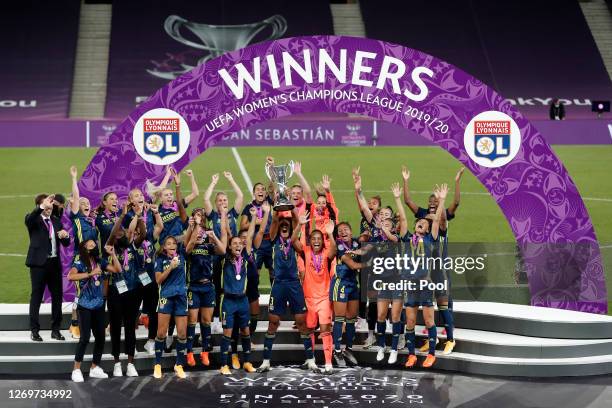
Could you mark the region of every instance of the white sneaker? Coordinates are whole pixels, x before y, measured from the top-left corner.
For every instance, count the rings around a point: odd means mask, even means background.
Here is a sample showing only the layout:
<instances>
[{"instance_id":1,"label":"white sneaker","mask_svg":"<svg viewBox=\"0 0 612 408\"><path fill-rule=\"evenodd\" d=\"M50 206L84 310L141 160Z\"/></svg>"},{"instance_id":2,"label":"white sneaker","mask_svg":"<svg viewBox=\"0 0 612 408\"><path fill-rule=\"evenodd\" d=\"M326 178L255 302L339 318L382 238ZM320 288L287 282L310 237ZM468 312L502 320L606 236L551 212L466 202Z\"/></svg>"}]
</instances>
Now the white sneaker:
<instances>
[{"instance_id":1,"label":"white sneaker","mask_svg":"<svg viewBox=\"0 0 612 408\"><path fill-rule=\"evenodd\" d=\"M96 366L96 367L91 369L89 373L89 377L92 378L99 378L104 379L108 378L108 374L105 373L100 366Z\"/></svg>"},{"instance_id":2,"label":"white sneaker","mask_svg":"<svg viewBox=\"0 0 612 408\"><path fill-rule=\"evenodd\" d=\"M333 374L333 367L332 365L328 365L326 364L322 372L324 374Z\"/></svg>"},{"instance_id":3,"label":"white sneaker","mask_svg":"<svg viewBox=\"0 0 612 408\"><path fill-rule=\"evenodd\" d=\"M380 362L384 360L385 351L385 348L383 347L378 346L377 345L378 349L376 357L376 359L379 363Z\"/></svg>"},{"instance_id":4,"label":"white sneaker","mask_svg":"<svg viewBox=\"0 0 612 408\"><path fill-rule=\"evenodd\" d=\"M260 373L266 372L270 370L270 360L265 359L261 362L263 363L257 368L257 372Z\"/></svg>"},{"instance_id":5,"label":"white sneaker","mask_svg":"<svg viewBox=\"0 0 612 408\"><path fill-rule=\"evenodd\" d=\"M398 350L402 350L405 348L406 344L405 336L402 334L400 334L398 342Z\"/></svg>"},{"instance_id":6,"label":"white sneaker","mask_svg":"<svg viewBox=\"0 0 612 408\"><path fill-rule=\"evenodd\" d=\"M357 331L366 330L367 330L367 320L360 317L359 317L357 321L355 326Z\"/></svg>"},{"instance_id":7,"label":"white sneaker","mask_svg":"<svg viewBox=\"0 0 612 408\"><path fill-rule=\"evenodd\" d=\"M151 339L148 339L144 346L145 353L146 352L150 355L154 355L155 353L155 341Z\"/></svg>"},{"instance_id":8,"label":"white sneaker","mask_svg":"<svg viewBox=\"0 0 612 408\"><path fill-rule=\"evenodd\" d=\"M310 358L312 359L307 359L303 365L302 366L309 370L316 372L320 371L319 370L318 366L317 366L314 358Z\"/></svg>"},{"instance_id":9,"label":"white sneaker","mask_svg":"<svg viewBox=\"0 0 612 408\"><path fill-rule=\"evenodd\" d=\"M127 365L126 372L126 376L129 377L138 377L139 375L133 363L128 363Z\"/></svg>"},{"instance_id":10,"label":"white sneaker","mask_svg":"<svg viewBox=\"0 0 612 408\"><path fill-rule=\"evenodd\" d=\"M76 369L72 371L71 378L73 382L79 383L84 382L84 378L82 373L80 369Z\"/></svg>"},{"instance_id":11,"label":"white sneaker","mask_svg":"<svg viewBox=\"0 0 612 408\"><path fill-rule=\"evenodd\" d=\"M396 363L397 362L398 352L399 351L393 350L390 353L388 361L388 364L392 365Z\"/></svg>"},{"instance_id":12,"label":"white sneaker","mask_svg":"<svg viewBox=\"0 0 612 408\"><path fill-rule=\"evenodd\" d=\"M363 347L364 349L368 349L375 345L376 343L376 338L373 332L369 332L367 339L366 339Z\"/></svg>"},{"instance_id":13,"label":"white sneaker","mask_svg":"<svg viewBox=\"0 0 612 408\"><path fill-rule=\"evenodd\" d=\"M211 326L211 330L213 334L222 334L223 332L223 330L221 322L216 318L212 323Z\"/></svg>"},{"instance_id":14,"label":"white sneaker","mask_svg":"<svg viewBox=\"0 0 612 408\"><path fill-rule=\"evenodd\" d=\"M114 364L113 373L113 377L123 377L122 368L121 362L118 362Z\"/></svg>"}]
</instances>

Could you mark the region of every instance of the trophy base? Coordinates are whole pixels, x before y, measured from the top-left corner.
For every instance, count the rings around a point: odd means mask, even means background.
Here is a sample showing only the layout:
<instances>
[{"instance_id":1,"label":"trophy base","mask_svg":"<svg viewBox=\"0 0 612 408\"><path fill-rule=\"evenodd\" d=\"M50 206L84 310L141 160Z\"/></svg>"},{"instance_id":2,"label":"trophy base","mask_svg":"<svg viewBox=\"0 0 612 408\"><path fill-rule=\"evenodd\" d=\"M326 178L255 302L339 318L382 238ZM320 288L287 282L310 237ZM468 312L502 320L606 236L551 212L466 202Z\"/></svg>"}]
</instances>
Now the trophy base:
<instances>
[{"instance_id":1,"label":"trophy base","mask_svg":"<svg viewBox=\"0 0 612 408\"><path fill-rule=\"evenodd\" d=\"M295 207L293 204L289 203L281 203L274 205L273 209L278 212L290 211Z\"/></svg>"}]
</instances>

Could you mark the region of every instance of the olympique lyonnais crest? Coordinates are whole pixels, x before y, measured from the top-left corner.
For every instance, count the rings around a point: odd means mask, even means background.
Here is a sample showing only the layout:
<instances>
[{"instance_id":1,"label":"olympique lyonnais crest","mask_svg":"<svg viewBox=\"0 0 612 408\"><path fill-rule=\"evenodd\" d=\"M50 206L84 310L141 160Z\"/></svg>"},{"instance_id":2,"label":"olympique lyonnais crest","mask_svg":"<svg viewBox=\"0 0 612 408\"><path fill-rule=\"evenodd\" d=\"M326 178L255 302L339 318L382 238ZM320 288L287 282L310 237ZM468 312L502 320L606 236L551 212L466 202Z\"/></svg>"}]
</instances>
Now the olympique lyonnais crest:
<instances>
[{"instance_id":1,"label":"olympique lyonnais crest","mask_svg":"<svg viewBox=\"0 0 612 408\"><path fill-rule=\"evenodd\" d=\"M493 161L497 158L510 156L510 143L511 125L510 121L498 120L476 120L474 123L474 152L477 157L483 157Z\"/></svg>"},{"instance_id":2,"label":"olympique lyonnais crest","mask_svg":"<svg viewBox=\"0 0 612 408\"><path fill-rule=\"evenodd\" d=\"M143 125L144 149L145 153L163 158L167 156L179 153L180 147L180 122L178 118L144 118Z\"/></svg>"}]
</instances>

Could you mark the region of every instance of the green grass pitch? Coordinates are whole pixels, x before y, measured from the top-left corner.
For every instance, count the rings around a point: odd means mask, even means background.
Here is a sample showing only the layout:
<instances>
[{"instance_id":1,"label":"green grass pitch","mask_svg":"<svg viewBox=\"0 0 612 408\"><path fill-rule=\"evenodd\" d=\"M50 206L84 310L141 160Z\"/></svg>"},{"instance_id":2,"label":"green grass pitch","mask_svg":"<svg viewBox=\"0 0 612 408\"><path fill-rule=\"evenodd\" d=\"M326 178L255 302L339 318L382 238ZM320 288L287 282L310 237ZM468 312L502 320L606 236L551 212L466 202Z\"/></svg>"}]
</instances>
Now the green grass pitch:
<instances>
[{"instance_id":1,"label":"green grass pitch","mask_svg":"<svg viewBox=\"0 0 612 408\"><path fill-rule=\"evenodd\" d=\"M401 181L400 166L405 163L411 171L411 187L416 202L425 203L433 184L445 182L452 186L455 174L461 165L446 152L436 147L373 147L301 148L252 147L237 149L252 181L266 181L263 166L266 155L273 155L280 164L294 159L302 161L303 172L312 185L324 174L329 174L332 179L332 189L340 211L340 219L349 221L356 230L360 216L355 202L350 171L353 166L360 166L366 195L381 194L384 205L393 204L389 189L392 183ZM70 187L69 166L74 163L82 173L96 149L74 148L2 148L0 152L0 204L4 210L0 214L0 286L0 303L20 303L29 301L29 270L24 265L28 242L27 232L23 222L25 214L33 208L33 196L40 192L68 192ZM612 241L612 182L610 176L612 172L612 146L554 146L555 150L569 171L584 198L599 240L602 245L608 283L608 292L612 291L612 248L607 248ZM462 197L456 220L452 221L452 241L457 242L513 242L513 236L505 218L496 204L476 178L467 171L462 180ZM202 193L205 189L213 173L230 170L246 195L247 185L230 148L212 148L189 165L195 174ZM496 284L511 284L513 266L511 261L503 267L490 272L489 282ZM218 187L231 193L226 180L222 177ZM267 276L262 276L262 286L268 282ZM184 193L189 187L184 183Z\"/></svg>"}]
</instances>

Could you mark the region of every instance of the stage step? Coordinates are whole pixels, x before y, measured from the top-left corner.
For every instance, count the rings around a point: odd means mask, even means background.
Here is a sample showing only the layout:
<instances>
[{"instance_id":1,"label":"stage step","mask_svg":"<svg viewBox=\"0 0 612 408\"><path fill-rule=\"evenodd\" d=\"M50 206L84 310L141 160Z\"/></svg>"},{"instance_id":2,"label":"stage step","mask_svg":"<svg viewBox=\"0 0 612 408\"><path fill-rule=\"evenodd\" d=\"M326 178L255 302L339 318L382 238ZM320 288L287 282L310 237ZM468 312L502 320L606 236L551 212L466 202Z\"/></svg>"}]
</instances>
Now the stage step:
<instances>
[{"instance_id":1,"label":"stage step","mask_svg":"<svg viewBox=\"0 0 612 408\"><path fill-rule=\"evenodd\" d=\"M434 370L459 371L465 373L502 376L546 377L600 375L612 373L612 354L586 357L549 359L527 358L507 358L457 352L447 356L438 355ZM65 355L39 356L34 360L28 356L0 356L0 373L26 377L36 374L58 375L69 379L73 364L74 355ZM273 353L273 365L301 364L304 360L303 347L297 344L276 344ZM384 369L390 366L376 362L376 352L372 350L362 350L360 346L355 346L354 353L362 366L370 366ZM150 375L154 362L154 357L139 352L135 357L135 365L142 375ZM172 367L175 362L175 352L164 355L162 362L166 377L172 375ZM257 367L262 358L263 345L255 345L251 354L251 359ZM112 355L104 354L101 365L107 373L112 373L113 363ZM212 370L219 368L219 350L216 346L210 356ZM392 368L402 368L408 353L401 350L397 365ZM92 355L86 355L82 369L85 375L88 371ZM323 361L323 354L319 344L315 352L318 364ZM423 353L416 353L420 356L417 371L423 370L420 366L424 357ZM126 358L122 357L123 367L125 371ZM194 370L202 370L202 366L198 365Z\"/></svg>"},{"instance_id":2,"label":"stage step","mask_svg":"<svg viewBox=\"0 0 612 408\"><path fill-rule=\"evenodd\" d=\"M516 358L553 358L580 357L611 354L612 350L612 339L559 339L541 338L467 329L456 329L454 333L457 344L455 348L456 352L489 356ZM43 342L36 342L30 341L30 331L14 331L12 332L0 332L0 354L7 356L30 356L34 358L47 355L68 355L74 353L78 340L71 338L69 331L62 331L66 341L59 341L51 339L50 331L40 331ZM281 344L301 344L299 333L292 327L292 322L282 322L277 334L276 343ZM256 332L252 335L253 343L258 344L263 344L268 322L259 321ZM148 337L148 331L142 325L136 332L136 350L143 350ZM367 330L356 330L355 345L363 344L367 337ZM222 334L218 332L213 334L212 343L215 347L220 345ZM106 335L104 353L111 353L110 335ZM424 326L416 326L416 334L418 338L425 338ZM389 326L386 332L387 344L391 344L391 331ZM442 328L438 328L438 335L442 343L447 339L442 333ZM93 349L93 335L86 352L91 353ZM195 332L199 336L199 326ZM121 351L124 342L122 337ZM442 344L437 347L442 350Z\"/></svg>"},{"instance_id":3,"label":"stage step","mask_svg":"<svg viewBox=\"0 0 612 408\"><path fill-rule=\"evenodd\" d=\"M454 306L455 326L459 328L513 334L522 336L563 339L612 339L612 316L600 315L548 308L512 304L488 302L477 302L455 301ZM7 331L16 330L29 330L28 304L0 304L0 327ZM41 305L40 319L42 328L50 328L50 304ZM267 311L268 295L262 295L260 299L261 311L259 320L267 320ZM71 303L63 303L63 309L64 313L63 328L68 328L70 320ZM417 324L423 324L420 312ZM441 320L436 316L436 322Z\"/></svg>"}]
</instances>

